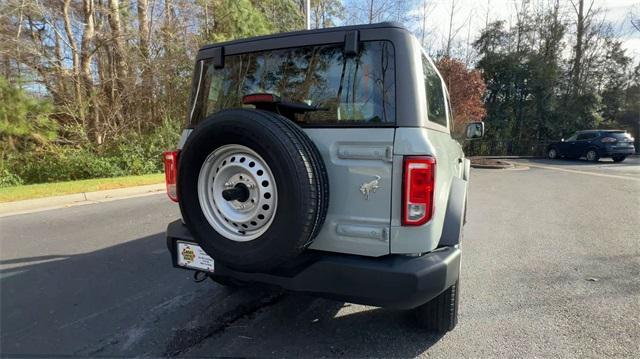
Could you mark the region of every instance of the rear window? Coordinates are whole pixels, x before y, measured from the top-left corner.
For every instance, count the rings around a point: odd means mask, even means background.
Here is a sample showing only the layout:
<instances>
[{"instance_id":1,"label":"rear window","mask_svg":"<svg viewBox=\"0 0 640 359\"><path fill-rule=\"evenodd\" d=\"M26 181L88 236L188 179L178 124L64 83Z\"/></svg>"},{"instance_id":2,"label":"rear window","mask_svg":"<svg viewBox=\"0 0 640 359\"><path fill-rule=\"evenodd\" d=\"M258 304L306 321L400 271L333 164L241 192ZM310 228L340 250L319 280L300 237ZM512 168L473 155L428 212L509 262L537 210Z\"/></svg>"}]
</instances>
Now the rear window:
<instances>
[{"instance_id":1,"label":"rear window","mask_svg":"<svg viewBox=\"0 0 640 359\"><path fill-rule=\"evenodd\" d=\"M243 95L266 93L277 95L283 100L302 103L320 108L320 110L296 115L296 121L311 125L360 125L395 124L395 75L393 46L387 40L363 42L358 55L349 57L343 55L343 44L302 47L225 56L224 68L215 69L212 62L205 62L205 68L198 101L192 122L195 123L217 111L229 108L254 107L242 104Z\"/></svg>"},{"instance_id":2,"label":"rear window","mask_svg":"<svg viewBox=\"0 0 640 359\"><path fill-rule=\"evenodd\" d=\"M620 131L618 132L607 132L605 135L613 137L617 139L618 140L629 140L631 139L631 135L630 134L625 132Z\"/></svg>"}]
</instances>

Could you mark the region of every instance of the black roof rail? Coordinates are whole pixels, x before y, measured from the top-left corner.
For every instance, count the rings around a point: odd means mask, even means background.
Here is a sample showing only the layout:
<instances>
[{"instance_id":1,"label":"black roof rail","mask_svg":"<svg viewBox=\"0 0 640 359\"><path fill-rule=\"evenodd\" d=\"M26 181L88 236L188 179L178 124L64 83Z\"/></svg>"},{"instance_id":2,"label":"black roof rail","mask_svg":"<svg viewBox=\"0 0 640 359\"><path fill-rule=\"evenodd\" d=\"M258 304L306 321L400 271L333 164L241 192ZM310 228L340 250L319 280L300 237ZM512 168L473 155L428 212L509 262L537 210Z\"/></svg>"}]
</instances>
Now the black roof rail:
<instances>
[{"instance_id":1,"label":"black roof rail","mask_svg":"<svg viewBox=\"0 0 640 359\"><path fill-rule=\"evenodd\" d=\"M201 47L200 50L204 50L212 48L253 41L299 35L306 34L327 33L339 31L355 31L367 29L390 28L395 28L410 32L402 24L395 22L381 22L381 23L358 25L343 26L309 30L304 30L289 32L277 33L228 41L219 43L208 44Z\"/></svg>"}]
</instances>

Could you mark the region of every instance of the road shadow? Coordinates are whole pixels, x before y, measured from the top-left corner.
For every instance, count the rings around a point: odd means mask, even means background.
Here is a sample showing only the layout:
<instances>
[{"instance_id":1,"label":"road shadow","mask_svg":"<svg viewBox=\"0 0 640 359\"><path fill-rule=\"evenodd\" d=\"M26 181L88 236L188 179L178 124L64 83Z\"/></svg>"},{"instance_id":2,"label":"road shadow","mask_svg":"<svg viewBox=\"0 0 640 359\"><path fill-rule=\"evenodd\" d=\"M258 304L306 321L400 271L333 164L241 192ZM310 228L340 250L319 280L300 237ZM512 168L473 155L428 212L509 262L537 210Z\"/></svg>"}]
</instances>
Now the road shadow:
<instances>
[{"instance_id":1,"label":"road shadow","mask_svg":"<svg viewBox=\"0 0 640 359\"><path fill-rule=\"evenodd\" d=\"M0 316L2 324L0 335L0 356L144 356L191 355L191 348L207 348L210 342L232 335L239 323L249 326L268 326L272 335L255 342L256 353L260 353L259 348L287 348L286 356L337 356L414 356L425 351L441 338L416 328L406 313L373 308L367 310L348 304L295 294L285 294L258 286L239 290L228 290L210 281L197 284L192 281L192 272L172 268L163 232L91 252L79 254L52 253L36 257L3 259L0 265ZM207 355L224 355L223 351L217 350ZM242 355L239 351L231 351L230 356ZM253 348L243 344L242 349Z\"/></svg>"},{"instance_id":2,"label":"road shadow","mask_svg":"<svg viewBox=\"0 0 640 359\"><path fill-rule=\"evenodd\" d=\"M421 355L439 341L443 336L439 334L428 332L416 326L410 312L390 310L322 299L298 294L290 294L267 312L236 322L227 328L223 334L204 342L193 350L187 351L183 356L190 357L213 355L236 357L250 357L263 356L312 358L341 356L346 357L415 357Z\"/></svg>"},{"instance_id":3,"label":"road shadow","mask_svg":"<svg viewBox=\"0 0 640 359\"><path fill-rule=\"evenodd\" d=\"M98 348L135 326L148 311L166 301L186 293L193 293L197 288L190 279L190 273L172 268L163 232L88 253L69 255L61 252L37 257L3 259L0 265L0 315L2 326L0 337L0 355L75 355Z\"/></svg>"}]
</instances>

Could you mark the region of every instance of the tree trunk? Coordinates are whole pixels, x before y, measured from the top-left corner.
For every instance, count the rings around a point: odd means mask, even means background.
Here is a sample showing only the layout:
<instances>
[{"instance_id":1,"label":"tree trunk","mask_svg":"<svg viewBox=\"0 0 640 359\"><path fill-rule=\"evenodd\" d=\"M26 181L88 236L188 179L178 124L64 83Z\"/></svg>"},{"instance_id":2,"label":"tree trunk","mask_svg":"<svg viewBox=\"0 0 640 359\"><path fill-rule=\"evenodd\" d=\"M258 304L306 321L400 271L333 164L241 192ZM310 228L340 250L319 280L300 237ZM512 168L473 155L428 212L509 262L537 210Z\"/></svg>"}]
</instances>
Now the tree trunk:
<instances>
[{"instance_id":1,"label":"tree trunk","mask_svg":"<svg viewBox=\"0 0 640 359\"><path fill-rule=\"evenodd\" d=\"M69 9L71 0L64 0L62 9L65 31L67 35L67 41L71 49L72 67L75 103L80 105L82 102L82 88L80 76L80 64L78 47L72 30L70 17L69 14ZM81 121L84 121L84 111L80 110Z\"/></svg>"},{"instance_id":2,"label":"tree trunk","mask_svg":"<svg viewBox=\"0 0 640 359\"><path fill-rule=\"evenodd\" d=\"M580 77L582 57L583 55L583 41L585 29L584 4L584 0L578 0L578 6L576 10L577 16L576 40L575 51L572 67L572 85L574 95L579 93L581 79Z\"/></svg>"},{"instance_id":3,"label":"tree trunk","mask_svg":"<svg viewBox=\"0 0 640 359\"><path fill-rule=\"evenodd\" d=\"M448 33L446 45L445 56L446 58L450 58L451 45L453 36L453 21L455 9L455 0L451 0L451 9L449 23Z\"/></svg>"},{"instance_id":4,"label":"tree trunk","mask_svg":"<svg viewBox=\"0 0 640 359\"><path fill-rule=\"evenodd\" d=\"M55 57L55 65L56 69L53 70L59 74L64 74L65 72L63 69L63 56L60 42L60 38L56 32L54 36L55 41L54 42L55 49L54 53ZM58 89L58 95L54 102L59 103L61 98L67 96L66 82L66 78L61 77L57 85Z\"/></svg>"},{"instance_id":5,"label":"tree trunk","mask_svg":"<svg viewBox=\"0 0 640 359\"><path fill-rule=\"evenodd\" d=\"M152 74L151 71L149 55L149 23L147 19L148 4L148 0L138 0L137 5L138 26L139 34L139 47L142 59L141 64L142 91L141 91L143 99L142 113L139 120L147 121L152 111L151 106L153 99Z\"/></svg>"},{"instance_id":6,"label":"tree trunk","mask_svg":"<svg viewBox=\"0 0 640 359\"><path fill-rule=\"evenodd\" d=\"M99 125L93 92L93 81L91 71L91 65L93 53L93 42L95 33L93 16L94 8L93 0L83 0L83 16L85 25L81 43L80 64L80 72L86 103L80 105L86 109L86 122L87 134L90 140L95 144L102 144L102 138L99 132Z\"/></svg>"},{"instance_id":7,"label":"tree trunk","mask_svg":"<svg viewBox=\"0 0 640 359\"><path fill-rule=\"evenodd\" d=\"M119 90L123 90L125 81L128 73L127 65L125 59L125 53L124 36L121 23L119 9L119 0L109 0L109 23L114 45L114 58L115 70L117 77L116 82L118 86Z\"/></svg>"},{"instance_id":8,"label":"tree trunk","mask_svg":"<svg viewBox=\"0 0 640 359\"><path fill-rule=\"evenodd\" d=\"M140 49L143 59L148 60L149 54L149 23L147 19L148 4L148 0L138 0L137 3L138 18L139 32L139 43Z\"/></svg>"}]
</instances>

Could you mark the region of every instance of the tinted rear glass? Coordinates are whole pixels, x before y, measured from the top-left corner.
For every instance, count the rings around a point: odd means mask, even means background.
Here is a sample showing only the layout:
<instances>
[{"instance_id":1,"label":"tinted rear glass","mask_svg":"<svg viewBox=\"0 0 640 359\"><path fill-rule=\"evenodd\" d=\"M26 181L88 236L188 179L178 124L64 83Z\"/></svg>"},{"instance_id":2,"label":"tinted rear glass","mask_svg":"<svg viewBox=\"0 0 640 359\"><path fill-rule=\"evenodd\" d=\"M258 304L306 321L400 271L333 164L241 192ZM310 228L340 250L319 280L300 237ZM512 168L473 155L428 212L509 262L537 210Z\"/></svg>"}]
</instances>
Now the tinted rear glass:
<instances>
[{"instance_id":1,"label":"tinted rear glass","mask_svg":"<svg viewBox=\"0 0 640 359\"><path fill-rule=\"evenodd\" d=\"M219 110L230 108L249 107L242 104L242 97L249 94L266 93L275 94L283 100L303 103L321 108L322 110L297 115L296 121L312 125L360 125L391 124L395 123L395 75L393 46L387 41L372 41L362 43L359 55L351 57L344 56L342 44L293 48L226 56L223 69L215 69L212 63L205 62L205 70L194 117L192 122L196 122Z\"/></svg>"},{"instance_id":2,"label":"tinted rear glass","mask_svg":"<svg viewBox=\"0 0 640 359\"><path fill-rule=\"evenodd\" d=\"M600 134L593 132L595 133L587 133L579 134L577 138L578 141L583 140L587 140L596 138Z\"/></svg>"},{"instance_id":3,"label":"tinted rear glass","mask_svg":"<svg viewBox=\"0 0 640 359\"><path fill-rule=\"evenodd\" d=\"M618 140L630 140L631 136L629 133L621 132L608 132L604 135L616 138Z\"/></svg>"}]
</instances>

